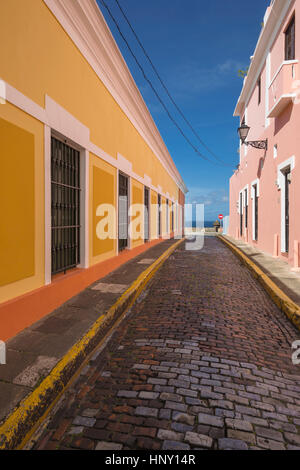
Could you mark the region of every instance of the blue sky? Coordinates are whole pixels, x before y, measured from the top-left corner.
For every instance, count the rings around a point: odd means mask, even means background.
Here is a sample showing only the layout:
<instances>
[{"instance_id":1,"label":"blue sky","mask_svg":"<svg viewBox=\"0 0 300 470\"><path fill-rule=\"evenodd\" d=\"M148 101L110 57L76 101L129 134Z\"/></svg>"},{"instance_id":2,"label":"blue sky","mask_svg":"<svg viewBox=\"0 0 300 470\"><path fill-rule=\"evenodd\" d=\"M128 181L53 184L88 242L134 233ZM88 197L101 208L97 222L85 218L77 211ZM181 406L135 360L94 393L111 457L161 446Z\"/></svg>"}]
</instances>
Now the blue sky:
<instances>
[{"instance_id":1,"label":"blue sky","mask_svg":"<svg viewBox=\"0 0 300 470\"><path fill-rule=\"evenodd\" d=\"M183 138L169 118L139 70L105 9L98 0L99 5L149 109L174 161L188 188L187 202L205 203L205 220L215 220L219 213L228 214L229 180L239 160L237 151L239 144L237 135L238 119L233 117L234 108L242 86L242 81L237 72L239 68L244 68L249 65L249 58L253 54L265 12L270 0L252 0L248 3L237 0L151 0L118 0L176 102L208 147L218 156L230 166L228 167L213 165L200 158ZM168 98L143 54L117 6L115 0L105 0L108 5L149 78L186 134L204 155L213 159L201 145L182 119Z\"/></svg>"}]
</instances>

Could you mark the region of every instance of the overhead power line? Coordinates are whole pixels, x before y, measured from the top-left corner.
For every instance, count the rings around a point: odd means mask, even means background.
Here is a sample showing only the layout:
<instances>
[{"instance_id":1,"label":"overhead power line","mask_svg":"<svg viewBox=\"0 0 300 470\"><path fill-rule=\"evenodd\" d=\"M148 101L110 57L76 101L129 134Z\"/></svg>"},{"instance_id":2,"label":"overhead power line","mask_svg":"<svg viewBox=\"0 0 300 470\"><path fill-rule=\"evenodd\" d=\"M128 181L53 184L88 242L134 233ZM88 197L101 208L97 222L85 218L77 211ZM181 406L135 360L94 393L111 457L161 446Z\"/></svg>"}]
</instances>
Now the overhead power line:
<instances>
[{"instance_id":1,"label":"overhead power line","mask_svg":"<svg viewBox=\"0 0 300 470\"><path fill-rule=\"evenodd\" d=\"M130 46L126 38L122 32L118 23L107 4L104 0L99 0L100 2L107 11L112 20L116 27L119 33L126 45L134 60L141 72L144 78L149 85L159 101L165 110L168 116L184 138L193 149L200 157L209 162L215 165L220 165L215 162L211 160L201 153L198 148L194 145L181 128L173 117L162 99L156 90L151 81L147 76L142 66L139 62L136 56ZM220 164L226 166L228 166L224 164Z\"/></svg>"},{"instance_id":2,"label":"overhead power line","mask_svg":"<svg viewBox=\"0 0 300 470\"><path fill-rule=\"evenodd\" d=\"M179 113L191 130L196 137L205 149L218 161L223 164L227 166L231 166L227 164L214 153L205 143L201 138L197 132L189 121L184 114L181 109L175 101L160 75L159 74L157 69L149 56L137 34L130 22L126 14L120 4L118 0L115 0L119 8L129 27L136 39L144 54L148 60L157 77L168 96L171 101Z\"/></svg>"}]
</instances>

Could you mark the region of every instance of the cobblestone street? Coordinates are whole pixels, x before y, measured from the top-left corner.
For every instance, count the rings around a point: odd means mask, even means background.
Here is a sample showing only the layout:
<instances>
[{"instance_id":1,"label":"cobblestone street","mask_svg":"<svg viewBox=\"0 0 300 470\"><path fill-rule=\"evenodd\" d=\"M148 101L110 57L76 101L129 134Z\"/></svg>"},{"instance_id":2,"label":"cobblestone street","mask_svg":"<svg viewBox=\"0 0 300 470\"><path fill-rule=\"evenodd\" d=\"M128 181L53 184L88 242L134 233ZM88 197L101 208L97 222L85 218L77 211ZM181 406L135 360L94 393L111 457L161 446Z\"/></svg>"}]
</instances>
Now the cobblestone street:
<instances>
[{"instance_id":1,"label":"cobblestone street","mask_svg":"<svg viewBox=\"0 0 300 470\"><path fill-rule=\"evenodd\" d=\"M216 237L207 237L202 251L185 251L184 244L166 261L115 332L105 348L96 352L75 383L66 392L34 446L35 449L132 449L136 450L257 449L300 449L300 367L292 364L292 343L300 338L299 332L279 310L243 264Z\"/></svg>"}]
</instances>

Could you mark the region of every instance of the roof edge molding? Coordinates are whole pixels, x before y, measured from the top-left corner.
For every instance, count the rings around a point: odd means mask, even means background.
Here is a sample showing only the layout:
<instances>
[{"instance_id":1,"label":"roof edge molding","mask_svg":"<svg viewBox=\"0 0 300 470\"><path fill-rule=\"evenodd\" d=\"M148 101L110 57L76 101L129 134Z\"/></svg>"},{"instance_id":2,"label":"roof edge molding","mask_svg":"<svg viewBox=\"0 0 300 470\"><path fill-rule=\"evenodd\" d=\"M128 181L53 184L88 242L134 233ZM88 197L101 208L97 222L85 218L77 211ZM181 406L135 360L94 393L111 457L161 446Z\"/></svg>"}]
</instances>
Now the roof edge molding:
<instances>
[{"instance_id":1,"label":"roof edge molding","mask_svg":"<svg viewBox=\"0 0 300 470\"><path fill-rule=\"evenodd\" d=\"M268 15L266 23L259 37L250 67L246 78L234 112L234 116L241 116L245 106L247 106L265 62L270 49L291 6L295 0L275 0Z\"/></svg>"},{"instance_id":2,"label":"roof edge molding","mask_svg":"<svg viewBox=\"0 0 300 470\"><path fill-rule=\"evenodd\" d=\"M124 59L98 6L96 0L43 0L47 6L85 58L110 93L169 174L184 193L188 191L162 138Z\"/></svg>"}]
</instances>

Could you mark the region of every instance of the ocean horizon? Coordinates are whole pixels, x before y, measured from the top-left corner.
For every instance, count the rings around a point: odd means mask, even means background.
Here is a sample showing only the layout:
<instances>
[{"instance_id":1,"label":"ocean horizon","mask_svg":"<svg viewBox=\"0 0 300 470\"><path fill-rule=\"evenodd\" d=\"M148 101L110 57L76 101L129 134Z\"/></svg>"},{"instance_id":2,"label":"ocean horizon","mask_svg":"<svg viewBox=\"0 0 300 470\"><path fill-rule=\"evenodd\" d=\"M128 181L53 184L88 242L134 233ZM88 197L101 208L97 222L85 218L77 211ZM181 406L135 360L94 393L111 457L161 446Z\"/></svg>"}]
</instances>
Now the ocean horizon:
<instances>
[{"instance_id":1,"label":"ocean horizon","mask_svg":"<svg viewBox=\"0 0 300 470\"><path fill-rule=\"evenodd\" d=\"M210 228L214 226L215 225L213 225L216 220L217 219L208 221L209 220L205 221L204 222L204 227L206 228ZM185 221L185 227L196 227L196 221Z\"/></svg>"}]
</instances>

